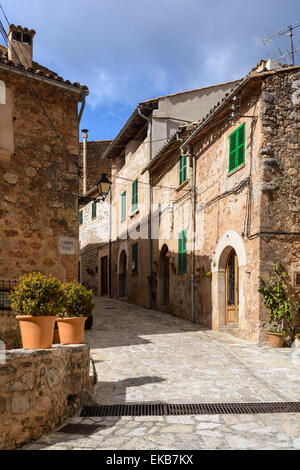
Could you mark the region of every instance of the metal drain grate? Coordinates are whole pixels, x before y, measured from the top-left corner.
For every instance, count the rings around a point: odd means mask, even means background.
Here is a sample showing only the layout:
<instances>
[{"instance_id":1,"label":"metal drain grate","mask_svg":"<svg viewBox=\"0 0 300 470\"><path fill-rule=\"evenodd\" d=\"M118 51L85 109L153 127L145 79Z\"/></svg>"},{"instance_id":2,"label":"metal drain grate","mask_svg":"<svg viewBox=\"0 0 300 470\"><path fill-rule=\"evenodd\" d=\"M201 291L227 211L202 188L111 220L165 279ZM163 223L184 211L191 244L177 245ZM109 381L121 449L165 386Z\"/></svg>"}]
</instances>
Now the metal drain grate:
<instances>
[{"instance_id":1,"label":"metal drain grate","mask_svg":"<svg viewBox=\"0 0 300 470\"><path fill-rule=\"evenodd\" d=\"M82 408L81 417L103 417L108 416L112 417L131 416L160 416L183 415L220 414L247 414L270 413L300 413L300 402L282 402L266 403L258 402L256 403L245 403L189 404L126 404L114 405L92 406L86 406Z\"/></svg>"}]
</instances>

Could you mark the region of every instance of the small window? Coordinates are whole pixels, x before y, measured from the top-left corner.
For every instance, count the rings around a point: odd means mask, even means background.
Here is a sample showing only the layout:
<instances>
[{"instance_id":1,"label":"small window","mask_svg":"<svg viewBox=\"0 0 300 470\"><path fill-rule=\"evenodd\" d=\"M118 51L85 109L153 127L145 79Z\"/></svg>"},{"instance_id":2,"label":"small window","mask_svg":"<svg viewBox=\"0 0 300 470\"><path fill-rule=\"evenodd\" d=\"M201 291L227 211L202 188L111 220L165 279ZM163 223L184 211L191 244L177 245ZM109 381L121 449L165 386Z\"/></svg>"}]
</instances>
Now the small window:
<instances>
[{"instance_id":1,"label":"small window","mask_svg":"<svg viewBox=\"0 0 300 470\"><path fill-rule=\"evenodd\" d=\"M136 244L132 245L132 273L138 273L138 243L134 243Z\"/></svg>"},{"instance_id":2,"label":"small window","mask_svg":"<svg viewBox=\"0 0 300 470\"><path fill-rule=\"evenodd\" d=\"M179 163L179 185L183 184L186 181L187 177L187 157L183 156L180 156Z\"/></svg>"},{"instance_id":3,"label":"small window","mask_svg":"<svg viewBox=\"0 0 300 470\"><path fill-rule=\"evenodd\" d=\"M178 236L178 274L183 274L187 272L187 234L185 229L184 231L180 232Z\"/></svg>"},{"instance_id":4,"label":"small window","mask_svg":"<svg viewBox=\"0 0 300 470\"><path fill-rule=\"evenodd\" d=\"M137 210L138 206L138 179L137 179L133 182L132 187L132 212L136 210Z\"/></svg>"},{"instance_id":5,"label":"small window","mask_svg":"<svg viewBox=\"0 0 300 470\"><path fill-rule=\"evenodd\" d=\"M32 45L32 37L28 34L23 34L23 44L28 45Z\"/></svg>"},{"instance_id":6,"label":"small window","mask_svg":"<svg viewBox=\"0 0 300 470\"><path fill-rule=\"evenodd\" d=\"M229 137L229 168L228 173L234 170L240 166L245 162L245 122L240 127L233 132Z\"/></svg>"},{"instance_id":7,"label":"small window","mask_svg":"<svg viewBox=\"0 0 300 470\"><path fill-rule=\"evenodd\" d=\"M121 222L123 222L126 218L126 191L124 191L121 195Z\"/></svg>"},{"instance_id":8,"label":"small window","mask_svg":"<svg viewBox=\"0 0 300 470\"><path fill-rule=\"evenodd\" d=\"M22 36L20 32L16 31L14 31L12 37L13 37L13 41L22 42Z\"/></svg>"},{"instance_id":9,"label":"small window","mask_svg":"<svg viewBox=\"0 0 300 470\"><path fill-rule=\"evenodd\" d=\"M300 272L295 272L294 277L294 285L296 288L300 288Z\"/></svg>"},{"instance_id":10,"label":"small window","mask_svg":"<svg viewBox=\"0 0 300 470\"><path fill-rule=\"evenodd\" d=\"M82 209L79 213L79 225L83 225L83 212Z\"/></svg>"},{"instance_id":11,"label":"small window","mask_svg":"<svg viewBox=\"0 0 300 470\"><path fill-rule=\"evenodd\" d=\"M93 202L92 205L92 219L95 219L97 215L97 206L96 202Z\"/></svg>"}]
</instances>

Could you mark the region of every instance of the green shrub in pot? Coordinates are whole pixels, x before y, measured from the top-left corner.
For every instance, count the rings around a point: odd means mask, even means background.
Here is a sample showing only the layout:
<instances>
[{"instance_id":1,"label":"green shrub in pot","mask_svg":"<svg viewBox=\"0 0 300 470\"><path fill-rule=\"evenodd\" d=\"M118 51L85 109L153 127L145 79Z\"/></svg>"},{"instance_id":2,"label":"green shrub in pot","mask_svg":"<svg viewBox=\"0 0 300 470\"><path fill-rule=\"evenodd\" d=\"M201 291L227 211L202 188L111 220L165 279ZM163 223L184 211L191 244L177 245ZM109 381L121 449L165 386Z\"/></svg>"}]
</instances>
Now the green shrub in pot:
<instances>
[{"instance_id":1,"label":"green shrub in pot","mask_svg":"<svg viewBox=\"0 0 300 470\"><path fill-rule=\"evenodd\" d=\"M51 347L53 338L54 326L57 314L63 310L65 295L61 283L52 275L45 276L39 272L34 272L21 277L17 285L10 294L11 308L17 315L16 317L20 325L23 347L27 349L47 349Z\"/></svg>"},{"instance_id":2,"label":"green shrub in pot","mask_svg":"<svg viewBox=\"0 0 300 470\"><path fill-rule=\"evenodd\" d=\"M93 301L93 291L86 289L86 287L79 283L72 282L64 284L64 289L65 297L63 310L59 313L59 317L57 320L59 331L60 340L62 344L82 344L84 341L84 327L86 319L91 316L95 305Z\"/></svg>"}]
</instances>

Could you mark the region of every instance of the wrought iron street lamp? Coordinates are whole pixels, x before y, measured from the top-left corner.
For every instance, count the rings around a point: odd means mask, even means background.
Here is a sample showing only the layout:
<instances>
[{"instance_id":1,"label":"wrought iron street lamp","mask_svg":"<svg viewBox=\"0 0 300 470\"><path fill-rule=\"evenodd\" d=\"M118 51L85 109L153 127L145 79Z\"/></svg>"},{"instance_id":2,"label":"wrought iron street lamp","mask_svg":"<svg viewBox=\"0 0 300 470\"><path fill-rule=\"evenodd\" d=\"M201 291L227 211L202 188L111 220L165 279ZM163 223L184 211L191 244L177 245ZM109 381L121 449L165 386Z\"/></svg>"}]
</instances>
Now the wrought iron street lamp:
<instances>
[{"instance_id":1,"label":"wrought iron street lamp","mask_svg":"<svg viewBox=\"0 0 300 470\"><path fill-rule=\"evenodd\" d=\"M107 177L105 173L103 173L101 178L97 184L97 189L99 194L97 197L91 198L93 197L83 196L79 196L79 205L83 205L92 202L98 203L105 200L108 194L109 194L110 188L112 183L111 182Z\"/></svg>"}]
</instances>

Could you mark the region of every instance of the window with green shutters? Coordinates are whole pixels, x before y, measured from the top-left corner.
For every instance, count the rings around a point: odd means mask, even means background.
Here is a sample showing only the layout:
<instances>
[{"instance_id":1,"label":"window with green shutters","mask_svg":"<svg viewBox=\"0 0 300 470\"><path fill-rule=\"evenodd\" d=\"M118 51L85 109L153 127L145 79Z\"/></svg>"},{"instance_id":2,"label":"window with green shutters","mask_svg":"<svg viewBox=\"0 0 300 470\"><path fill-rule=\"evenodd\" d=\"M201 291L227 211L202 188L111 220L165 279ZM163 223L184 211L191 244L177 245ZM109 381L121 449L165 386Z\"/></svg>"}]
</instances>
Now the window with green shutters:
<instances>
[{"instance_id":1,"label":"window with green shutters","mask_svg":"<svg viewBox=\"0 0 300 470\"><path fill-rule=\"evenodd\" d=\"M132 187L132 208L131 206L132 211L135 211L138 207L138 179L137 179L133 182Z\"/></svg>"},{"instance_id":2,"label":"window with green shutters","mask_svg":"<svg viewBox=\"0 0 300 470\"><path fill-rule=\"evenodd\" d=\"M124 191L121 195L121 221L124 221L126 218L126 191Z\"/></svg>"},{"instance_id":3,"label":"window with green shutters","mask_svg":"<svg viewBox=\"0 0 300 470\"><path fill-rule=\"evenodd\" d=\"M244 123L230 135L229 140L229 173L237 168L242 165L245 161L245 123Z\"/></svg>"},{"instance_id":4,"label":"window with green shutters","mask_svg":"<svg viewBox=\"0 0 300 470\"><path fill-rule=\"evenodd\" d=\"M82 225L83 225L83 213L82 209L79 213L79 224Z\"/></svg>"},{"instance_id":5,"label":"window with green shutters","mask_svg":"<svg viewBox=\"0 0 300 470\"><path fill-rule=\"evenodd\" d=\"M186 181L187 177L187 157L183 156L180 156L179 163L179 185L183 184Z\"/></svg>"},{"instance_id":6,"label":"window with green shutters","mask_svg":"<svg viewBox=\"0 0 300 470\"><path fill-rule=\"evenodd\" d=\"M134 243L136 244L132 245L132 273L137 273L138 271L138 243Z\"/></svg>"},{"instance_id":7,"label":"window with green shutters","mask_svg":"<svg viewBox=\"0 0 300 470\"><path fill-rule=\"evenodd\" d=\"M92 205L92 219L95 219L97 214L97 207L96 202L93 202Z\"/></svg>"},{"instance_id":8,"label":"window with green shutters","mask_svg":"<svg viewBox=\"0 0 300 470\"><path fill-rule=\"evenodd\" d=\"M187 233L185 229L184 231L180 232L178 238L178 274L183 274L187 272Z\"/></svg>"}]
</instances>

